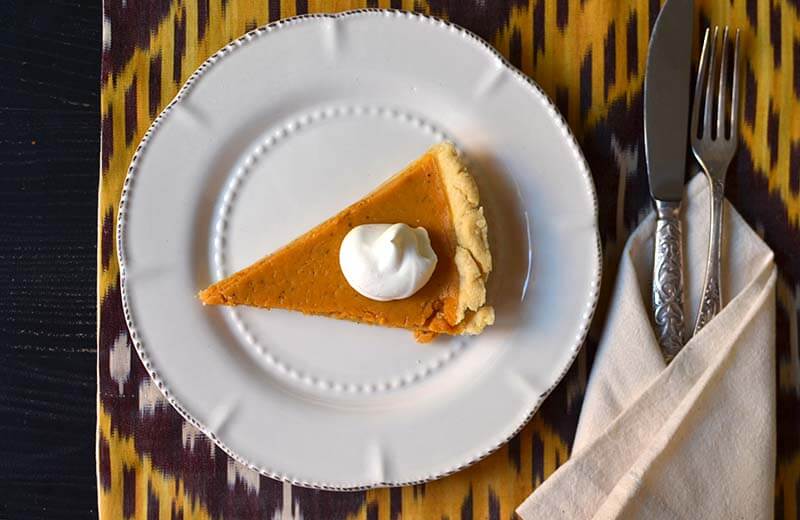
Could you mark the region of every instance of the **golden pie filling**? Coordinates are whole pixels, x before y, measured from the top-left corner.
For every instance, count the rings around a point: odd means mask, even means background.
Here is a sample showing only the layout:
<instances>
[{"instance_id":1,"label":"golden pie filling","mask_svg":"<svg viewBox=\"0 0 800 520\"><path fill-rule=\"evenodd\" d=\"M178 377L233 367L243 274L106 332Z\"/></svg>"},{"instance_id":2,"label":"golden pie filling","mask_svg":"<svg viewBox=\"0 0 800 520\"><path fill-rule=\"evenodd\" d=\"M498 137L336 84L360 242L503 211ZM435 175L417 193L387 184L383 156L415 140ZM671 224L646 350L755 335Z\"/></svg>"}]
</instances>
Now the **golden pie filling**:
<instances>
[{"instance_id":1,"label":"golden pie filling","mask_svg":"<svg viewBox=\"0 0 800 520\"><path fill-rule=\"evenodd\" d=\"M480 202L477 186L451 143L442 143L433 147L418 159L367 196L268 256L201 291L199 297L204 304L253 306L268 309L278 308L374 325L411 329L418 342L429 342L439 334L477 334L494 321L494 309L486 304L485 282L493 265L487 239L487 225ZM346 281L339 264L339 247L346 234L357 225L405 222L408 226L426 228L438 260L433 275L419 291L404 299L388 301L375 301L359 294Z\"/></svg>"}]
</instances>

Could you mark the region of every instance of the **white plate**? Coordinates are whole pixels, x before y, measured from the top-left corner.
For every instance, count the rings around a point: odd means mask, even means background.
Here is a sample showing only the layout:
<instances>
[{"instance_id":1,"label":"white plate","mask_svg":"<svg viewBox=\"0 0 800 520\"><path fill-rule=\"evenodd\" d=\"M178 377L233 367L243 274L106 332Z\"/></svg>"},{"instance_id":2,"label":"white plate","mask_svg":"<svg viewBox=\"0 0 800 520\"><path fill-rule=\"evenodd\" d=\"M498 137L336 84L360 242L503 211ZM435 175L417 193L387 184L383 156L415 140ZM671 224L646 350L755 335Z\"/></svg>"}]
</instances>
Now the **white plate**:
<instances>
[{"instance_id":1,"label":"white plate","mask_svg":"<svg viewBox=\"0 0 800 520\"><path fill-rule=\"evenodd\" d=\"M504 61L486 43L462 29L431 17L388 11L360 11L343 15L298 17L255 30L218 52L202 65L150 128L133 160L122 195L118 235L123 305L134 344L151 376L177 410L235 458L266 475L314 488L351 489L421 482L451 473L489 454L521 428L568 369L584 339L598 295L601 270L595 194L586 163L562 118L538 87ZM440 340L428 346L414 344L411 333L286 312L201 306L195 294L209 283L247 265L357 200L445 136L453 140L473 163L489 224L495 268L490 278L489 297L497 312L497 323L479 337Z\"/></svg>"}]
</instances>

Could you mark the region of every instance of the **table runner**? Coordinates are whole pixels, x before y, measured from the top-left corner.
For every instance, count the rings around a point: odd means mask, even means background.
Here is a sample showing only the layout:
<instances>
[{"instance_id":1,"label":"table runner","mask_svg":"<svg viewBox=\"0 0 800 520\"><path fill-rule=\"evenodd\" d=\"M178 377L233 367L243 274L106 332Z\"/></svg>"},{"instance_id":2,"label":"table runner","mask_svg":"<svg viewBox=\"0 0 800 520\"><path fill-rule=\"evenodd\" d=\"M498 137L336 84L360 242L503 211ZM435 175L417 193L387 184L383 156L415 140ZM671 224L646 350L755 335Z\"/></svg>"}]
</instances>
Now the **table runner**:
<instances>
[{"instance_id":1,"label":"table runner","mask_svg":"<svg viewBox=\"0 0 800 520\"><path fill-rule=\"evenodd\" d=\"M629 233L649 208L642 136L642 83L649 33L659 8L659 1L635 0L401 0L104 0L101 102L102 136L98 242L98 494L100 518L302 518L306 519L507 518L529 493L568 458L584 390L621 249ZM118 201L129 161L147 127L196 67L217 49L251 29L283 17L312 12L331 12L364 7L402 8L444 17L479 34L543 87L564 114L583 148L597 187L605 266L601 300L590 336L571 370L531 421L516 437L488 458L459 473L424 485L346 493L309 490L260 476L229 458L168 405L148 376L131 345L121 309L115 235ZM798 518L800 494L800 252L800 21L797 3L785 0L696 1L695 43L701 28L713 23L742 27L745 58L743 121L740 148L728 174L728 198L774 250L779 271L777 298L777 384L778 462L776 468L776 518Z\"/></svg>"}]
</instances>

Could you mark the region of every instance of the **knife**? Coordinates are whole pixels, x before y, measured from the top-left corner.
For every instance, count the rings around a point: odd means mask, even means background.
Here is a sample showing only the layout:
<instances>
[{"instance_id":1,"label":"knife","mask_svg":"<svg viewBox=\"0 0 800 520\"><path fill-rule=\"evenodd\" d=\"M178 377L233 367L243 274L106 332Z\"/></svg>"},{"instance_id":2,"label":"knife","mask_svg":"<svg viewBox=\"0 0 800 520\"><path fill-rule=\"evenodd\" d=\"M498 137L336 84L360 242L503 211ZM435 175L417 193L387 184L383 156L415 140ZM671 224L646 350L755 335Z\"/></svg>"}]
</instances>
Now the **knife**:
<instances>
[{"instance_id":1,"label":"knife","mask_svg":"<svg viewBox=\"0 0 800 520\"><path fill-rule=\"evenodd\" d=\"M669 362L684 345L683 274L682 234L680 217L686 164L688 125L693 13L693 0L668 0L657 17L649 46L644 86L644 113L645 147L649 184L657 215L653 274L652 303L657 336L665 359Z\"/></svg>"}]
</instances>

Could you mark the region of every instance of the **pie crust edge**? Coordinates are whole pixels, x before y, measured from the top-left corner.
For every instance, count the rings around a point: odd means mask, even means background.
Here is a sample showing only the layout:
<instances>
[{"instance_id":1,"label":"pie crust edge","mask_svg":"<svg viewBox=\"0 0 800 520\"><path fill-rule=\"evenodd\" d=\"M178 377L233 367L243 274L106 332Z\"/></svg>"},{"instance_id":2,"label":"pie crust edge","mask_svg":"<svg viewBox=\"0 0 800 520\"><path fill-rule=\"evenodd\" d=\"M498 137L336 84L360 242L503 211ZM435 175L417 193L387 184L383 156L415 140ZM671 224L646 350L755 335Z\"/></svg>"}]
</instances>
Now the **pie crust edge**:
<instances>
[{"instance_id":1,"label":"pie crust edge","mask_svg":"<svg viewBox=\"0 0 800 520\"><path fill-rule=\"evenodd\" d=\"M494 323L494 308L486 304L486 281L492 269L492 259L488 239L488 227L480 201L479 191L475 181L468 171L455 146L449 142L444 142L432 147L431 152L436 158L449 203L457 245L454 258L459 275L459 293L456 311L457 324L467 334L479 334L485 327Z\"/></svg>"}]
</instances>

